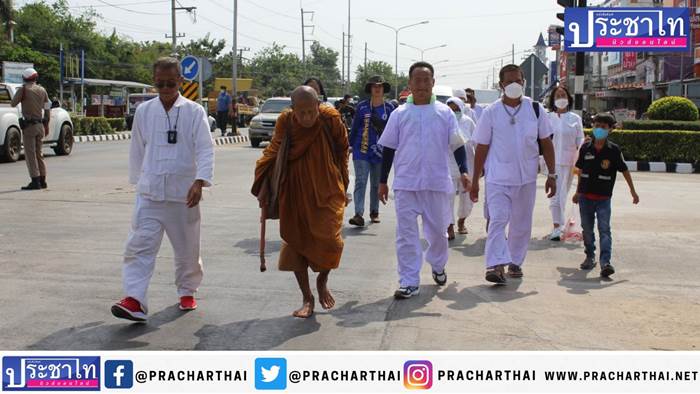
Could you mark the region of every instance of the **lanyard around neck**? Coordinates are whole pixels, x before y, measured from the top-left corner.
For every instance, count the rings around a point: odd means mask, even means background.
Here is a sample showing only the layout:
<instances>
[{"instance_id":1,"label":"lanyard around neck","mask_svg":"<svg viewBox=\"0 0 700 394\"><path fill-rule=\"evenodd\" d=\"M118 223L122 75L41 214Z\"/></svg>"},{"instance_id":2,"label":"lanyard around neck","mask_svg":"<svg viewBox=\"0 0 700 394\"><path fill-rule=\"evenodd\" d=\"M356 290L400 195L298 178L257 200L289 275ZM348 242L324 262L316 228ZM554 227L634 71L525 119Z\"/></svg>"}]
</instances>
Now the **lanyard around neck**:
<instances>
[{"instance_id":1,"label":"lanyard around neck","mask_svg":"<svg viewBox=\"0 0 700 394\"><path fill-rule=\"evenodd\" d=\"M177 131L177 127L179 120L180 111L180 107L177 107L177 112L175 124L174 129L173 126L172 126L168 111L165 111L166 116L168 124L168 131L174 130L172 131Z\"/></svg>"}]
</instances>

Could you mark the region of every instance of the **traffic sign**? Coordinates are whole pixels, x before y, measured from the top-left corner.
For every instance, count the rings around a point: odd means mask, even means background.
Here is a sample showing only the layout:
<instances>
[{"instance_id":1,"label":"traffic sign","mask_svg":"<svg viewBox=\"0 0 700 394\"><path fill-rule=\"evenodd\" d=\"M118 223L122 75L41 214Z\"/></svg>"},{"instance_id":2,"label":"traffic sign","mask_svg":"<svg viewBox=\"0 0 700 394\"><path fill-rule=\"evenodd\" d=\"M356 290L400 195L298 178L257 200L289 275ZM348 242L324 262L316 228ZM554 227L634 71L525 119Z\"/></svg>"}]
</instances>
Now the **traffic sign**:
<instances>
[{"instance_id":1,"label":"traffic sign","mask_svg":"<svg viewBox=\"0 0 700 394\"><path fill-rule=\"evenodd\" d=\"M185 57L181 61L181 65L183 77L186 80L191 81L196 80L200 71L200 63L198 58L190 55Z\"/></svg>"},{"instance_id":2,"label":"traffic sign","mask_svg":"<svg viewBox=\"0 0 700 394\"><path fill-rule=\"evenodd\" d=\"M198 99L199 95L199 84L196 82L184 82L181 87L182 93L184 97L194 101Z\"/></svg>"}]
</instances>

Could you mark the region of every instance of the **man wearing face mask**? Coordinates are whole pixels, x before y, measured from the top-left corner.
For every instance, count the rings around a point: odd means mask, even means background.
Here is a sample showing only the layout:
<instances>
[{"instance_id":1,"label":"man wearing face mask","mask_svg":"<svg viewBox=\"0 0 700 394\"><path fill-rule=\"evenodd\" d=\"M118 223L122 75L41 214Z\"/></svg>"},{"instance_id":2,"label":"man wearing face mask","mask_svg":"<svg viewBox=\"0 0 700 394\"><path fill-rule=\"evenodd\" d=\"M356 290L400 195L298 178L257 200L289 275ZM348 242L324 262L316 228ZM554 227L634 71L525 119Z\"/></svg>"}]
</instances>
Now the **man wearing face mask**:
<instances>
[{"instance_id":1,"label":"man wearing face mask","mask_svg":"<svg viewBox=\"0 0 700 394\"><path fill-rule=\"evenodd\" d=\"M573 198L573 203L579 205L586 257L584 261L579 267L583 270L592 270L595 266L595 243L594 224L597 219L600 242L600 276L608 277L616 272L611 264L612 250L612 240L610 223L611 213L611 200L617 172L622 172L630 190L633 204L639 204L639 197L636 192L631 176L619 146L608 140L609 131L614 127L615 119L609 114L599 114L594 117L593 141L584 143L579 152L576 166L580 171L577 191Z\"/></svg>"},{"instance_id":2,"label":"man wearing face mask","mask_svg":"<svg viewBox=\"0 0 700 394\"><path fill-rule=\"evenodd\" d=\"M488 233L485 250L486 258L486 269L485 280L500 285L506 284L506 267L511 278L523 277L522 265L525 260L532 229L532 219L535 200L539 157L538 141L541 146L549 173L544 189L550 198L556 194L556 178L554 150L550 137L552 133L551 127L543 108L540 104L523 95L525 82L521 67L512 64L503 67L499 72L500 86L504 93L503 97L485 109L479 119L474 139L477 144L471 191L472 202L477 202L479 193L479 175L486 164L486 201L489 219ZM507 238L505 232L506 226L510 229Z\"/></svg>"},{"instance_id":3,"label":"man wearing face mask","mask_svg":"<svg viewBox=\"0 0 700 394\"><path fill-rule=\"evenodd\" d=\"M378 143L383 146L382 169L379 190L380 201L386 205L388 198L388 177L393 164L395 169L393 184L397 219L396 246L400 287L393 296L398 299L406 299L419 294L420 272L424 259L432 267L432 277L437 285L442 286L448 281L445 268L448 258L448 242L445 231L449 223L449 200L454 191L449 169L450 153L458 163L463 190L469 190L469 178L466 157L465 142L459 131L459 126L449 107L438 101L432 91L435 82L433 65L425 62L416 62L409 69L409 84L412 94L405 105L401 106L393 112ZM418 224L419 215L422 221L423 235L429 245L424 254Z\"/></svg>"},{"instance_id":4,"label":"man wearing face mask","mask_svg":"<svg viewBox=\"0 0 700 394\"><path fill-rule=\"evenodd\" d=\"M220 93L217 99L217 124L221 130L221 134L223 137L226 133L228 120L230 116L233 116L232 101L232 97L228 94L225 86L220 86Z\"/></svg>"},{"instance_id":5,"label":"man wearing face mask","mask_svg":"<svg viewBox=\"0 0 700 394\"><path fill-rule=\"evenodd\" d=\"M159 97L143 103L136 110L133 123L129 159L129 182L136 185L136 200L132 222L124 253L123 268L123 285L125 298L113 305L111 311L115 317L141 322L147 320L147 289L155 268L156 258L165 232L171 242L174 253L176 284L181 310L192 310L198 308L194 296L203 278L202 262L200 256L200 230L201 220L199 204L202 196L202 187L211 186L213 176L214 158L213 143L204 107L179 95L178 89L183 81L180 64L176 58L166 57L157 60L153 66L153 78Z\"/></svg>"}]
</instances>

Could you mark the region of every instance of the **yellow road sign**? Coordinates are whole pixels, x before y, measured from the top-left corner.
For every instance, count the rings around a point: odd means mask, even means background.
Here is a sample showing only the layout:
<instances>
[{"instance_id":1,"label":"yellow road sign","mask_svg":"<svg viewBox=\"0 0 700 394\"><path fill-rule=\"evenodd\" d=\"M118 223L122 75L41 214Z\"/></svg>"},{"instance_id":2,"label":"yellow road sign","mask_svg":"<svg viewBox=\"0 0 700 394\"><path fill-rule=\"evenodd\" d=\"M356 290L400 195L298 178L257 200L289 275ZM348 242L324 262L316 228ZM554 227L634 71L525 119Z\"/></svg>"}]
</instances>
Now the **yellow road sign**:
<instances>
[{"instance_id":1,"label":"yellow road sign","mask_svg":"<svg viewBox=\"0 0 700 394\"><path fill-rule=\"evenodd\" d=\"M187 81L183 83L181 87L182 95L187 98L191 100L197 100L198 98L199 84L196 82L187 82Z\"/></svg>"}]
</instances>

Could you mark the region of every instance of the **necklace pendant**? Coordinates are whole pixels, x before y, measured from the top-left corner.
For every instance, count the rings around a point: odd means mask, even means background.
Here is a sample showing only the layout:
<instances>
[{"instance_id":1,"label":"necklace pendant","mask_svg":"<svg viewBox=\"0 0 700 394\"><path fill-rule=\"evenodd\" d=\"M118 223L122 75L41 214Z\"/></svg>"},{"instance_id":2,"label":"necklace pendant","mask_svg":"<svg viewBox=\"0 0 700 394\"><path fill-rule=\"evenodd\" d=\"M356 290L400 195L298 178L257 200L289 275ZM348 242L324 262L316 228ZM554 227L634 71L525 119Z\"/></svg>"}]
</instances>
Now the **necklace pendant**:
<instances>
[{"instance_id":1,"label":"necklace pendant","mask_svg":"<svg viewBox=\"0 0 700 394\"><path fill-rule=\"evenodd\" d=\"M515 125L516 122L514 117L511 117L510 122L511 125Z\"/></svg>"}]
</instances>

